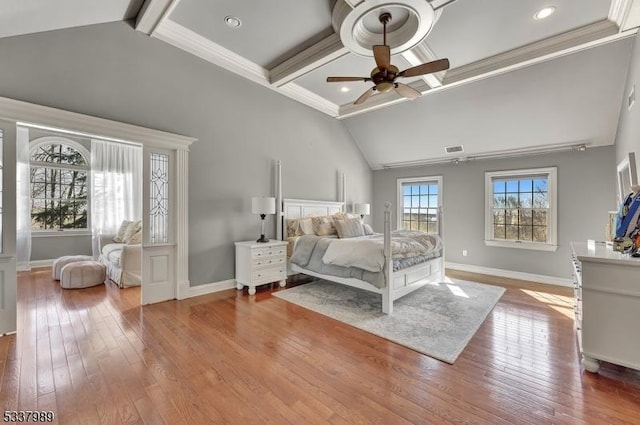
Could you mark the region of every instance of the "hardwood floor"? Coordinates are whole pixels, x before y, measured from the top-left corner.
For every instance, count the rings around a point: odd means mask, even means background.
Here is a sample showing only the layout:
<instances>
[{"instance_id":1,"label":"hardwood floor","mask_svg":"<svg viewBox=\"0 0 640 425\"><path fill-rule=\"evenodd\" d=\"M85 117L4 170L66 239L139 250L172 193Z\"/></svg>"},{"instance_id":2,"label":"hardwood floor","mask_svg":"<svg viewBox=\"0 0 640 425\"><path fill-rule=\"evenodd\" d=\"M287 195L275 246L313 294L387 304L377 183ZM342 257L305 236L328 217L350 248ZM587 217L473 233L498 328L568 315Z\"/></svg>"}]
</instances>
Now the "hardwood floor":
<instances>
[{"instance_id":1,"label":"hardwood floor","mask_svg":"<svg viewBox=\"0 0 640 425\"><path fill-rule=\"evenodd\" d=\"M491 279L492 284L505 284L507 291L453 366L449 365L271 296L278 287L261 286L255 298L234 289L186 300L139 307L139 288L121 290L112 285L79 290L63 290L51 279L49 268L19 275L18 334L0 338L0 399L3 410L52 410L59 424L220 424L428 424L453 423L502 424L636 424L640 423L640 372L605 364L597 376L580 369L573 328L571 292L563 288Z\"/></svg>"}]
</instances>

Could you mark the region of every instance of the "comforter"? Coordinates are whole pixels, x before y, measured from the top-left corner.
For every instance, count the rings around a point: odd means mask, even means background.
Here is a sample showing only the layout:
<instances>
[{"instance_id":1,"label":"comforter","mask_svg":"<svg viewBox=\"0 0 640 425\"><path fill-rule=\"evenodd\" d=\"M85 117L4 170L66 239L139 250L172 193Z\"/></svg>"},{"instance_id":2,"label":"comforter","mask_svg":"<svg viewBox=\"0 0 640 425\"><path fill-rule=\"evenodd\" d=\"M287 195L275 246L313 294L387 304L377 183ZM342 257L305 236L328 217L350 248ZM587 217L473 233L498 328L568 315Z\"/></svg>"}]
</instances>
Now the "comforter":
<instances>
[{"instance_id":1,"label":"comforter","mask_svg":"<svg viewBox=\"0 0 640 425\"><path fill-rule=\"evenodd\" d=\"M301 267L318 273L347 278L354 278L368 282L378 288L384 287L385 282L383 270L384 264L384 235L375 235L356 238L342 239L328 238L311 235L304 235L298 240L290 262ZM392 235L392 246L393 268L396 271L440 256L442 252L442 239L435 235L428 235L422 232L402 231L394 231Z\"/></svg>"}]
</instances>

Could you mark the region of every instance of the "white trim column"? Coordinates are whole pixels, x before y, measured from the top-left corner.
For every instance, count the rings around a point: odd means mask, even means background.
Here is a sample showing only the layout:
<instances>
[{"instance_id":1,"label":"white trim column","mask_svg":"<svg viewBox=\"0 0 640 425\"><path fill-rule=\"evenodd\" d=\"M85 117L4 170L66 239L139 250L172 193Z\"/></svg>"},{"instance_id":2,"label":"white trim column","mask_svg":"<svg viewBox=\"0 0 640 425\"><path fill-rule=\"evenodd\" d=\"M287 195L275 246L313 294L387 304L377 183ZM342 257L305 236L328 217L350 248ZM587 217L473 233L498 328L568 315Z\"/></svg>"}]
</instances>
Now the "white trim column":
<instances>
[{"instance_id":1,"label":"white trim column","mask_svg":"<svg viewBox=\"0 0 640 425\"><path fill-rule=\"evenodd\" d=\"M176 174L175 183L177 208L176 209L176 227L175 231L177 248L176 259L177 298L180 299L188 298L187 294L184 294L182 288L189 288L190 284L188 270L189 236L188 209L182 206L188 206L189 199L188 195L189 183L189 171L188 167L189 151L180 149L176 151Z\"/></svg>"}]
</instances>

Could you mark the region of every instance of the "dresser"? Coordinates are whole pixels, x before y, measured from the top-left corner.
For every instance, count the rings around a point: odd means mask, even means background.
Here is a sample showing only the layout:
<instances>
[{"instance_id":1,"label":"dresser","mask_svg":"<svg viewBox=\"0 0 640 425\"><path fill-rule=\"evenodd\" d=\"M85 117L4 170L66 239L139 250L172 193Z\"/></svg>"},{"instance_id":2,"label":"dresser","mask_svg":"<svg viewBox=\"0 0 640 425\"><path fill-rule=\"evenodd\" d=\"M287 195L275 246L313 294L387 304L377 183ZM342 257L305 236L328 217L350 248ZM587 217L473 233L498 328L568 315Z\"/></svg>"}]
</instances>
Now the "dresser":
<instances>
[{"instance_id":1,"label":"dresser","mask_svg":"<svg viewBox=\"0 0 640 425\"><path fill-rule=\"evenodd\" d=\"M284 287L286 283L287 270L286 257L286 248L287 242L274 240L266 243L259 243L254 241L236 242L235 247L236 251L235 262L237 289L240 290L247 285L249 295L254 295L256 292L256 286L277 281L279 281L280 286Z\"/></svg>"},{"instance_id":2,"label":"dresser","mask_svg":"<svg viewBox=\"0 0 640 425\"><path fill-rule=\"evenodd\" d=\"M585 242L572 242L571 247L573 252L572 259L574 275L575 319L579 347L582 357L582 363L586 370L595 373L599 370L600 360L640 370L640 258L635 258L613 251L611 247L604 244L589 244Z\"/></svg>"}]
</instances>

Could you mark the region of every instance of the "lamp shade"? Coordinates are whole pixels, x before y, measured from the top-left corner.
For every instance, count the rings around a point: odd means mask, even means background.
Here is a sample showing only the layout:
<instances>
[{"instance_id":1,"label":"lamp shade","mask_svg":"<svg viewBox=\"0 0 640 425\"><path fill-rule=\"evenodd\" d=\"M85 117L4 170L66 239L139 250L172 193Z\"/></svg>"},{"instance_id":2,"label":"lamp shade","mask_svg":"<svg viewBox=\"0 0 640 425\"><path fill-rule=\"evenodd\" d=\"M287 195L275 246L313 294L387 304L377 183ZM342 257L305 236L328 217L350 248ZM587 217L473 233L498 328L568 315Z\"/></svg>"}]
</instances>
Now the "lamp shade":
<instances>
[{"instance_id":1,"label":"lamp shade","mask_svg":"<svg viewBox=\"0 0 640 425\"><path fill-rule=\"evenodd\" d=\"M370 213L370 204L366 203L357 203L355 204L354 205L354 213L356 214L365 215L369 215Z\"/></svg>"},{"instance_id":2,"label":"lamp shade","mask_svg":"<svg viewBox=\"0 0 640 425\"><path fill-rule=\"evenodd\" d=\"M252 213L257 214L275 214L276 210L276 199L273 197L252 197Z\"/></svg>"}]
</instances>

